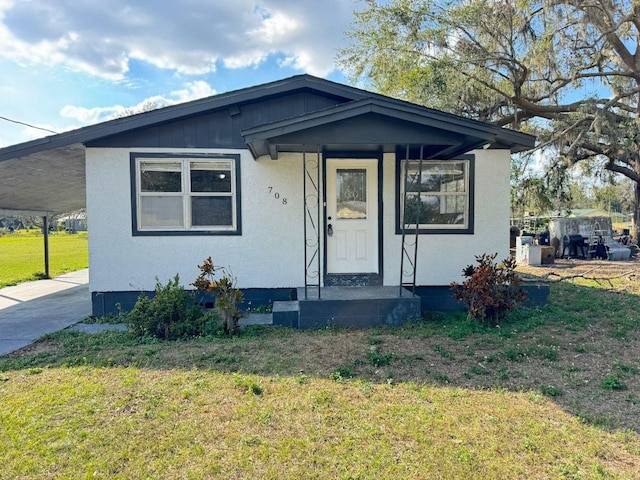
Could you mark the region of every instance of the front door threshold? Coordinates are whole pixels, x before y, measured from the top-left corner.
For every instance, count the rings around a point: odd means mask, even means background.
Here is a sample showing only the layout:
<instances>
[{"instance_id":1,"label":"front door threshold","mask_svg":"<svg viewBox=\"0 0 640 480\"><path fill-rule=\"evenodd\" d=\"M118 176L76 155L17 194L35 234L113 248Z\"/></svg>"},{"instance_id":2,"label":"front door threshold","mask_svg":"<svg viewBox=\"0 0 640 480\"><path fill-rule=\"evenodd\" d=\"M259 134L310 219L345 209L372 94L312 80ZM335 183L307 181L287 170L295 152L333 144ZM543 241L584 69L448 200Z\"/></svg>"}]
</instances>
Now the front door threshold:
<instances>
[{"instance_id":1,"label":"front door threshold","mask_svg":"<svg viewBox=\"0 0 640 480\"><path fill-rule=\"evenodd\" d=\"M380 286L383 284L381 275L377 273L354 273L350 274L326 274L324 278L324 287L342 286L347 287Z\"/></svg>"}]
</instances>

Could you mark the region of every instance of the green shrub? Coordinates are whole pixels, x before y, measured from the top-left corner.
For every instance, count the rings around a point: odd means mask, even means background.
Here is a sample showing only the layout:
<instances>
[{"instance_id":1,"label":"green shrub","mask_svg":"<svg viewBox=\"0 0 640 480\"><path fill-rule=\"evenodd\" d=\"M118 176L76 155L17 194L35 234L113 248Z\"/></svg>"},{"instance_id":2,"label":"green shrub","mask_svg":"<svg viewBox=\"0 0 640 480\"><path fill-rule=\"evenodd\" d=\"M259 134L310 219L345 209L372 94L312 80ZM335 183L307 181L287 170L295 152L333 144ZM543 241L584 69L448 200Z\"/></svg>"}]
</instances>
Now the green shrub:
<instances>
[{"instance_id":1,"label":"green shrub","mask_svg":"<svg viewBox=\"0 0 640 480\"><path fill-rule=\"evenodd\" d=\"M235 286L236 282L234 277L223 267L216 267L213 262L211 256L204 260L203 264L198 266L201 272L193 284L199 292L203 292L212 294L216 297L215 305L223 319L223 324L225 333L231 335L235 334L239 327L238 322L242 315L239 306L243 300L243 293ZM220 278L216 280L215 278L218 271L220 274Z\"/></svg>"},{"instance_id":2,"label":"green shrub","mask_svg":"<svg viewBox=\"0 0 640 480\"><path fill-rule=\"evenodd\" d=\"M461 284L453 282L450 286L456 299L466 304L468 309L468 317L493 325L498 325L505 318L507 313L515 309L527 299L527 291L517 287L521 282L519 277L515 271L516 263L513 258L508 258L499 263L494 263L497 253L476 256L477 266L470 265L463 269L463 275L469 278Z\"/></svg>"},{"instance_id":3,"label":"green shrub","mask_svg":"<svg viewBox=\"0 0 640 480\"><path fill-rule=\"evenodd\" d=\"M186 290L179 283L179 276L177 275L164 286L156 278L155 297L151 298L143 295L139 297L133 309L126 317L126 323L131 334L137 337L151 336L161 339L171 340L202 335L205 324L210 319L202 314L201 308L195 304L193 293Z\"/></svg>"},{"instance_id":4,"label":"green shrub","mask_svg":"<svg viewBox=\"0 0 640 480\"><path fill-rule=\"evenodd\" d=\"M217 310L213 309L209 309L204 312L203 316L203 320L202 335L209 337L220 337L225 335L224 328L221 318Z\"/></svg>"}]
</instances>

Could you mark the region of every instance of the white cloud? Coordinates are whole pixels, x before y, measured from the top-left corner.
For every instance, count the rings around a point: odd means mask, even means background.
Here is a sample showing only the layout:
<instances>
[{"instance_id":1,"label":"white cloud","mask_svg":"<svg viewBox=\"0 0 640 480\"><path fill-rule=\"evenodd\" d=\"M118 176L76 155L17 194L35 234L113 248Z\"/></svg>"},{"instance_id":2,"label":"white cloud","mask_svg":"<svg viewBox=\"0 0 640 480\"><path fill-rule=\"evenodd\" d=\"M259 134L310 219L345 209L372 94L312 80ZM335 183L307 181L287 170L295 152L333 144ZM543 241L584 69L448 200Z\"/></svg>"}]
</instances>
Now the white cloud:
<instances>
[{"instance_id":1,"label":"white cloud","mask_svg":"<svg viewBox=\"0 0 640 480\"><path fill-rule=\"evenodd\" d=\"M251 67L256 67L266 59L268 55L263 52L255 51L257 52L246 52L238 55L226 57L223 61L225 68L236 69Z\"/></svg>"},{"instance_id":2,"label":"white cloud","mask_svg":"<svg viewBox=\"0 0 640 480\"><path fill-rule=\"evenodd\" d=\"M354 4L353 0L213 0L157 0L153 2L133 2L129 0L112 0L108 2L79 2L75 0L40 0L8 2L4 0L0 5L0 55L17 62L31 64L61 65L110 80L121 80L126 77L132 59L142 60L157 67L185 74L202 74L214 71L218 62L229 68L255 67L272 55L290 59L289 64L303 71L318 75L326 75L334 69L334 56L343 39L342 32L348 29Z\"/></svg>"},{"instance_id":3,"label":"white cloud","mask_svg":"<svg viewBox=\"0 0 640 480\"><path fill-rule=\"evenodd\" d=\"M215 95L217 93L206 81L195 81L186 83L184 89L174 91L170 94L173 98L172 103L179 103Z\"/></svg>"},{"instance_id":4,"label":"white cloud","mask_svg":"<svg viewBox=\"0 0 640 480\"><path fill-rule=\"evenodd\" d=\"M104 107L98 107L90 108L68 105L61 108L60 115L65 118L75 119L80 123L86 125L100 122L115 118L124 114L126 107L119 105Z\"/></svg>"},{"instance_id":5,"label":"white cloud","mask_svg":"<svg viewBox=\"0 0 640 480\"><path fill-rule=\"evenodd\" d=\"M98 107L90 108L68 105L61 109L60 116L73 119L84 125L94 124L130 114L143 111L148 110L150 106L157 108L168 106L210 96L217 93L207 82L199 81L186 83L183 89L173 91L167 96L159 95L149 97L139 102L138 104L126 107L121 105L114 105L106 107Z\"/></svg>"},{"instance_id":6,"label":"white cloud","mask_svg":"<svg viewBox=\"0 0 640 480\"><path fill-rule=\"evenodd\" d=\"M264 11L261 16L266 16L259 25L258 27L247 32L248 36L260 42L264 42L270 45L278 45L284 41L288 41L293 37L295 37L298 32L302 33L303 25L300 20L283 12L275 12L272 16L268 16L268 11Z\"/></svg>"}]
</instances>

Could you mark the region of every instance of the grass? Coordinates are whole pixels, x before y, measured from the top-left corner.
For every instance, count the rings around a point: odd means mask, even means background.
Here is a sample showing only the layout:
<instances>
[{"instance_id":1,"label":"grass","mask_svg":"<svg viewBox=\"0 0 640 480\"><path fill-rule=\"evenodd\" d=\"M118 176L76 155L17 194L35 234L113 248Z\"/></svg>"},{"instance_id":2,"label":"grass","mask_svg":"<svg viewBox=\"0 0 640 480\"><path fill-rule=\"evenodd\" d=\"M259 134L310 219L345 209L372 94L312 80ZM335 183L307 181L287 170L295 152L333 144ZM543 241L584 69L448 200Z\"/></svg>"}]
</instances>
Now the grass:
<instances>
[{"instance_id":1,"label":"grass","mask_svg":"<svg viewBox=\"0 0 640 480\"><path fill-rule=\"evenodd\" d=\"M3 404L0 437L1 478L275 478L636 478L640 474L638 437L629 433L607 433L579 421L542 396L524 393L480 391L415 384L389 385L355 381L346 383L317 378L302 382L295 377L236 375L207 370L71 367L6 373L0 391Z\"/></svg>"},{"instance_id":2,"label":"grass","mask_svg":"<svg viewBox=\"0 0 640 480\"><path fill-rule=\"evenodd\" d=\"M27 281L43 278L44 274L44 257L43 236L32 233L12 233L0 236L0 287L12 285ZM64 232L55 232L49 236L50 276L54 277L67 272L87 268L88 264L88 247L86 231L71 235Z\"/></svg>"},{"instance_id":3,"label":"grass","mask_svg":"<svg viewBox=\"0 0 640 480\"><path fill-rule=\"evenodd\" d=\"M616 293L588 285L555 284L548 308L516 311L500 329L467 321L465 314L429 314L421 321L402 327L355 331L335 329L304 331L255 325L234 338L214 337L171 342L133 338L121 331L91 335L66 331L48 335L31 346L0 359L0 478L345 478L611 478L640 479L640 315L637 311L639 288L633 283Z\"/></svg>"}]
</instances>

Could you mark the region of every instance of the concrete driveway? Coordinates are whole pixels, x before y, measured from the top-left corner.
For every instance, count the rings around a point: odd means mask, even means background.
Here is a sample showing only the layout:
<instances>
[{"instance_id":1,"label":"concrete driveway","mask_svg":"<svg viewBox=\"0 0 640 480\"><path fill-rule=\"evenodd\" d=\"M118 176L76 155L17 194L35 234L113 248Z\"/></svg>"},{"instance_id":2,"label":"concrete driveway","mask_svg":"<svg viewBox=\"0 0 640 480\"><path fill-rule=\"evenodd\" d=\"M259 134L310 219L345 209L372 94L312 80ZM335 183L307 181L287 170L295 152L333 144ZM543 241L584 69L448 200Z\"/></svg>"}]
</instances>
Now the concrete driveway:
<instances>
[{"instance_id":1,"label":"concrete driveway","mask_svg":"<svg viewBox=\"0 0 640 480\"><path fill-rule=\"evenodd\" d=\"M62 275L54 279L28 282L15 286L0 289L0 356L29 344L40 336L66 328L82 320L91 314L91 300L88 287L88 268Z\"/></svg>"}]
</instances>

